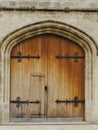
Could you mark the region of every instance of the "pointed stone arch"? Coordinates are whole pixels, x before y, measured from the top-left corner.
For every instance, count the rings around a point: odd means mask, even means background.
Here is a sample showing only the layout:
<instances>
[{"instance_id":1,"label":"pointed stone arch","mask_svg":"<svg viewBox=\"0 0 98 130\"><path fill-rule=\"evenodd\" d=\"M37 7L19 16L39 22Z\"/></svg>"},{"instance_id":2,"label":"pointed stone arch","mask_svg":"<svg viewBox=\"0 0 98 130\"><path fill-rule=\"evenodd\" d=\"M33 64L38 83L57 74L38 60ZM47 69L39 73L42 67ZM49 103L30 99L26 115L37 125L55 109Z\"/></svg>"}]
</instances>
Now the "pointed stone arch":
<instances>
[{"instance_id":1,"label":"pointed stone arch","mask_svg":"<svg viewBox=\"0 0 98 130\"><path fill-rule=\"evenodd\" d=\"M10 53L14 46L23 41L29 38L39 35L48 33L49 34L53 34L61 36L69 39L73 41L79 45L84 50L85 54L85 102L86 100L85 107L85 120L87 121L91 121L93 120L93 116L92 103L94 100L94 90L95 78L94 80L95 74L94 75L95 69L95 62L94 62L97 55L97 47L93 39L83 32L82 31L67 24L53 21L46 21L38 23L37 23L26 26L20 29L13 32L6 37L3 41L0 47L1 51L1 85L0 87L1 91L2 109L1 111L2 115L2 121L0 122L8 123L10 115L9 116L10 110L9 110L10 92Z\"/></svg>"}]
</instances>

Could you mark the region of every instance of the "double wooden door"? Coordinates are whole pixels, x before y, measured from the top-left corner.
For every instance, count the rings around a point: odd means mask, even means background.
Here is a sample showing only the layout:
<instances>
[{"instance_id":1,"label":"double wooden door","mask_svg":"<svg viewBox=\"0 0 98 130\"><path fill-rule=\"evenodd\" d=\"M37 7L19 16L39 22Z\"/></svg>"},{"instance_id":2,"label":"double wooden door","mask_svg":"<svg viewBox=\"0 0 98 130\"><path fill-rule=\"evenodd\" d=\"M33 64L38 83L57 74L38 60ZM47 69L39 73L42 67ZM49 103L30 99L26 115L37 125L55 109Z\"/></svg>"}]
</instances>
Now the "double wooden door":
<instances>
[{"instance_id":1,"label":"double wooden door","mask_svg":"<svg viewBox=\"0 0 98 130\"><path fill-rule=\"evenodd\" d=\"M28 39L14 47L11 53L11 78L10 101L10 110L11 118L33 118L37 117L40 118L45 117L49 118L74 117L82 117L84 114L84 52L81 48L81 47L71 41L68 40L64 38L53 35L47 35L49 34L45 35L42 35L34 37L35 38Z\"/></svg>"}]
</instances>

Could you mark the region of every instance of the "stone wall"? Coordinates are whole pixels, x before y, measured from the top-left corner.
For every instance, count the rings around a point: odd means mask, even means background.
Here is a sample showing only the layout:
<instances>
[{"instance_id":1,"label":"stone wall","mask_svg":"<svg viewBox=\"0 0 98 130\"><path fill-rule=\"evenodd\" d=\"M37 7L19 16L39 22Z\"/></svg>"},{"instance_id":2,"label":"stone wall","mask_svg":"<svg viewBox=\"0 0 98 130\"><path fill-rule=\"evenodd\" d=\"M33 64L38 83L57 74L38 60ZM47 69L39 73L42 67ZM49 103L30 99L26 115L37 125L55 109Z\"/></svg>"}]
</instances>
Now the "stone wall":
<instances>
[{"instance_id":1,"label":"stone wall","mask_svg":"<svg viewBox=\"0 0 98 130\"><path fill-rule=\"evenodd\" d=\"M81 8L79 9L83 8L87 8L94 9L98 8L98 1L96 0L74 0L76 1L70 0L60 0L62 1L58 0L48 0L50 1L44 0L0 0L1 9L2 7L11 8L29 8L44 9L42 8L47 9L47 8L50 9L63 9L67 7L70 8Z\"/></svg>"},{"instance_id":2,"label":"stone wall","mask_svg":"<svg viewBox=\"0 0 98 130\"><path fill-rule=\"evenodd\" d=\"M98 125L94 124L95 125L87 124L89 125L83 124L69 124L69 125L67 124L63 125L65 124L60 125L62 124L58 125L60 124L51 125L53 124L48 125L50 124L46 125L48 124L42 124L44 125L40 124L34 124L30 125L32 124L24 125L26 124L22 125L23 124L17 125L12 125L14 124L10 125L0 126L0 130L18 130L16 129L21 130L51 130L49 129L54 130L98 130Z\"/></svg>"},{"instance_id":3,"label":"stone wall","mask_svg":"<svg viewBox=\"0 0 98 130\"><path fill-rule=\"evenodd\" d=\"M96 12L94 13L93 11L92 13L88 12L87 13L81 12L66 12L68 13L61 11L63 12L57 12L51 11L53 12L45 11L47 12L41 11L15 11L2 11L1 9L0 14L0 28L1 32L0 37L0 41L1 41L8 35L14 31L30 24L31 24L43 21L56 21L68 24L73 26L88 34L90 36L91 36L96 43L97 45L98 43L98 37L97 39L98 33L98 13Z\"/></svg>"}]
</instances>

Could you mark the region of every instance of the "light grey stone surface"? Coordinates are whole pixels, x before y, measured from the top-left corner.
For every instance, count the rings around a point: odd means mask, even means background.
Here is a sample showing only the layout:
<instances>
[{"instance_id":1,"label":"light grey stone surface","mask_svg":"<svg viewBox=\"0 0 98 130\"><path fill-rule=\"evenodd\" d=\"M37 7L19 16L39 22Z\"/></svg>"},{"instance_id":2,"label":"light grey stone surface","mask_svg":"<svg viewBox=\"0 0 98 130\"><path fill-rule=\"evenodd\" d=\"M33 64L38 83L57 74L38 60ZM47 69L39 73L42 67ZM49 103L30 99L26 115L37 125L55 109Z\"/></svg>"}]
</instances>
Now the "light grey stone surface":
<instances>
[{"instance_id":1,"label":"light grey stone surface","mask_svg":"<svg viewBox=\"0 0 98 130\"><path fill-rule=\"evenodd\" d=\"M0 130L98 130L98 125L94 124L90 125L91 124L85 125L86 124L82 125L84 124L77 125L73 124L75 125L69 124L71 125L64 124L66 125L57 125L59 124L51 125L36 125L38 124L34 125L28 124L29 125L23 124L25 125L19 124L21 125L10 125L6 126L8 125L2 126L0 126Z\"/></svg>"},{"instance_id":2,"label":"light grey stone surface","mask_svg":"<svg viewBox=\"0 0 98 130\"><path fill-rule=\"evenodd\" d=\"M37 9L44 9L44 8L48 9L46 8L51 9L63 9L67 7L72 8L89 8L91 9L98 8L98 1L96 0L60 0L62 1L58 0L48 0L50 1L44 0L0 0L0 5L1 7L14 8L30 8L35 7Z\"/></svg>"},{"instance_id":3,"label":"light grey stone surface","mask_svg":"<svg viewBox=\"0 0 98 130\"><path fill-rule=\"evenodd\" d=\"M98 13L89 13L71 12L67 13L63 12L45 12L33 11L35 12L29 11L11 11L0 11L0 31L1 29L0 37L0 41L1 41L8 35L14 31L30 24L36 23L42 21L56 21L68 24L73 26L77 28L86 33L93 38L97 45L98 43L98 37L97 39L98 33Z\"/></svg>"}]
</instances>

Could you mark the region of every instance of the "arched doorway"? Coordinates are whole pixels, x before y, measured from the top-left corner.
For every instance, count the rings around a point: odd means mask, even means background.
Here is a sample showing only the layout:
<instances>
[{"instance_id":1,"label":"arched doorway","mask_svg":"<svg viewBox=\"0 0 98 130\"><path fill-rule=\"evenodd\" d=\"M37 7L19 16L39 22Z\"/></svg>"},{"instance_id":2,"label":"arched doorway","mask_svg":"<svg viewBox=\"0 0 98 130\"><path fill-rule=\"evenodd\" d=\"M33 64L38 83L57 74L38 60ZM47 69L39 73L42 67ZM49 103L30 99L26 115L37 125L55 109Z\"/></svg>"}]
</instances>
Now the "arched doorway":
<instances>
[{"instance_id":1,"label":"arched doorway","mask_svg":"<svg viewBox=\"0 0 98 130\"><path fill-rule=\"evenodd\" d=\"M84 107L85 97L84 93L85 85L84 81L85 79L85 70L84 66L85 62L85 54L83 50L80 46L73 42L65 38L56 35L44 34L45 35L41 35L31 38L30 38L20 43L13 48L11 52L11 77L10 100L10 110L11 118L55 118L84 117Z\"/></svg>"},{"instance_id":2,"label":"arched doorway","mask_svg":"<svg viewBox=\"0 0 98 130\"><path fill-rule=\"evenodd\" d=\"M53 21L43 21L45 22L36 23L22 28L8 35L2 42L0 47L1 53L1 86L0 84L1 92L0 90L2 108L0 112L1 118L1 123L9 123L10 121L10 116L11 112L9 107L10 105L10 97L11 77L10 69L11 65L10 63L11 59L11 52L14 47L20 43L21 43L27 39L40 35L45 34L49 34L61 36L64 38L70 39L70 40L74 42L84 50L85 54L85 116L85 121L94 121L94 105L95 99L94 95L95 89L95 83L97 86L95 79L95 61L97 57L97 46L96 44L91 37L86 34L80 30L67 24ZM55 101L59 102L58 101L59 99ZM18 100L20 99L19 97ZM75 99L77 99L76 97ZM23 100L22 98L21 100Z\"/></svg>"}]
</instances>

